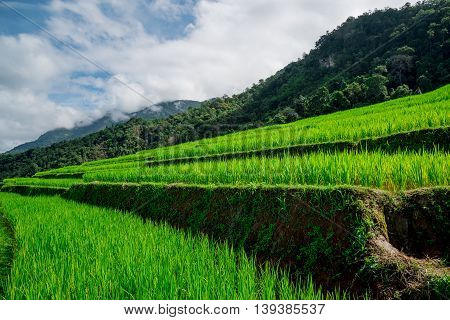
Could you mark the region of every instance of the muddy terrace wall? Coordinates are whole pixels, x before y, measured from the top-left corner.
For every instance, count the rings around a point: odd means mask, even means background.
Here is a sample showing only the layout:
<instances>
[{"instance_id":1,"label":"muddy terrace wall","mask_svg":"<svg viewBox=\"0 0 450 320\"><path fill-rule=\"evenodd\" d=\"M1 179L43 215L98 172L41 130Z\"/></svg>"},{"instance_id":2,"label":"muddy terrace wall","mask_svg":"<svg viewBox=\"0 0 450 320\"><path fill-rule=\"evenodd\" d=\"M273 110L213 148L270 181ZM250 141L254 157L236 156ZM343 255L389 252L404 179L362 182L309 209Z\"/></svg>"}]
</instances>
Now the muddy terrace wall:
<instances>
[{"instance_id":1,"label":"muddy terrace wall","mask_svg":"<svg viewBox=\"0 0 450 320\"><path fill-rule=\"evenodd\" d=\"M437 187L433 188L426 188L414 190L398 194L384 209L390 241L394 246L409 255L420 258L444 258L448 263L450 256L450 196L448 187Z\"/></svg>"}]
</instances>

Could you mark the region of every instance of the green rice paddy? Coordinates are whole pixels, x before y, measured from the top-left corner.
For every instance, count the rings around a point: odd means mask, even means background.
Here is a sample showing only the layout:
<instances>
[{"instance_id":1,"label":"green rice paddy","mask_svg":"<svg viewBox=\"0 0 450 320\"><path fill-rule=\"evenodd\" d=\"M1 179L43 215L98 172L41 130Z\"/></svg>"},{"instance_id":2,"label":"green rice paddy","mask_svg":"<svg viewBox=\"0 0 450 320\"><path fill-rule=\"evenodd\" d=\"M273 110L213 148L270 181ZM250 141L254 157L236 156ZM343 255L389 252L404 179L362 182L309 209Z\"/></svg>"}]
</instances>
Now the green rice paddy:
<instances>
[{"instance_id":1,"label":"green rice paddy","mask_svg":"<svg viewBox=\"0 0 450 320\"><path fill-rule=\"evenodd\" d=\"M285 272L279 271L276 267L267 265L261 266L257 265L254 258L248 256L241 250L234 250L225 244L215 244L203 236L195 236L172 228L166 225L146 222L131 214L79 204L56 197L27 197L0 192L1 212L14 226L17 245L14 262L8 276L0 277L0 282L5 299L305 299L346 298L338 293L325 293L308 279L295 285L290 282ZM1 259L8 246L5 234L0 228L0 266L7 267Z\"/></svg>"},{"instance_id":2,"label":"green rice paddy","mask_svg":"<svg viewBox=\"0 0 450 320\"><path fill-rule=\"evenodd\" d=\"M84 181L89 182L95 181L116 182L152 182L202 184L238 184L242 185L255 184L282 185L354 185L384 189L393 191L440 185L448 185L450 177L448 172L450 161L447 153L436 150L432 152L400 152L392 154L386 154L382 152L351 152L330 153L322 152L307 154L302 156L264 157L257 157L241 159L233 159L225 161L211 161L159 166L147 168L93 172L84 174Z\"/></svg>"}]
</instances>

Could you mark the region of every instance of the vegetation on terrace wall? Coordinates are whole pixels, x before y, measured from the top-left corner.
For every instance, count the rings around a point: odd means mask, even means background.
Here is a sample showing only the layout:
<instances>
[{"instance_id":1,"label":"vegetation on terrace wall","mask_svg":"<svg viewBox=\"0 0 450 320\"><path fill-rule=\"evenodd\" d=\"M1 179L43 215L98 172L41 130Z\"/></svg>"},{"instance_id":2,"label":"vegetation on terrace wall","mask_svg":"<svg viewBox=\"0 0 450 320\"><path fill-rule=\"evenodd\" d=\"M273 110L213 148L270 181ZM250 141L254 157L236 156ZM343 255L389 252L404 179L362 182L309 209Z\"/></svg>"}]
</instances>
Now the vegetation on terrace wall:
<instances>
[{"instance_id":1,"label":"vegetation on terrace wall","mask_svg":"<svg viewBox=\"0 0 450 320\"><path fill-rule=\"evenodd\" d=\"M450 248L448 244L450 243L450 206L449 187L437 187L435 188L414 190L400 193L397 201L385 210L386 220L389 232L389 240L395 247L410 255L422 258L428 257L433 258L439 257L449 265L450 261Z\"/></svg>"},{"instance_id":2,"label":"vegetation on terrace wall","mask_svg":"<svg viewBox=\"0 0 450 320\"><path fill-rule=\"evenodd\" d=\"M448 0L430 0L414 5L406 5L400 9L377 10L357 18L350 18L335 30L323 36L312 51L302 59L292 63L272 77L253 86L241 94L230 97L217 98L203 103L201 107L158 121L133 120L129 122L74 141L59 143L47 148L30 150L19 155L0 155L0 179L17 176L30 176L39 171L99 159L115 157L143 150L265 125L293 120L384 100L390 97L396 98L420 89L424 92L448 83L450 71L449 47L450 43L445 33L449 31L450 17Z\"/></svg>"}]
</instances>

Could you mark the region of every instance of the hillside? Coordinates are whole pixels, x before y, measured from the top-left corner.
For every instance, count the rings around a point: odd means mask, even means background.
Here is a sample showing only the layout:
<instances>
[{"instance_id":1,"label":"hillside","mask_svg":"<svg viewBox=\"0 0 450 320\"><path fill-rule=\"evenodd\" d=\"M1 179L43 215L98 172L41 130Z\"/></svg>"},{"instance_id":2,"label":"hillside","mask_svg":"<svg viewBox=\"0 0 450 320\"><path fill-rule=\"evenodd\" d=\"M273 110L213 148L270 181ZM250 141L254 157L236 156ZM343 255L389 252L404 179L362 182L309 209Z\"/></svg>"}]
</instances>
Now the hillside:
<instances>
[{"instance_id":1,"label":"hillside","mask_svg":"<svg viewBox=\"0 0 450 320\"><path fill-rule=\"evenodd\" d=\"M450 225L448 201L449 183L449 146L450 84L432 92L300 120L285 125L274 125L167 147L156 148L117 158L101 160L37 173L33 178L5 179L1 191L23 195L0 194L0 201L17 226L33 230L39 226L34 219L57 221L70 231L70 243L85 239L79 224L97 226L106 220L110 231L102 239L123 235L124 230L140 230L137 226L142 224L124 221L111 231L117 211L97 211L102 207L134 213L122 215L121 220L137 215L148 221L167 224L195 236L204 236L230 247L229 266L240 266L243 260L248 271L258 267L244 261L248 258L267 263L263 270L277 266L271 273L275 283L285 283L269 290L271 297L284 299L291 297L318 296L324 290L324 297L333 298L361 297L393 299L447 299L450 292L449 250L448 245ZM194 277L201 271L191 259L197 253L196 249L181 260L173 252L164 269L178 269L178 261L183 264L187 278ZM48 290L48 286L30 290L14 290L23 286L22 276L16 276L9 296L33 298ZM89 263L76 250L74 255L63 255L55 265L64 269L68 258L88 269ZM55 280L50 296L85 297L84 291L58 290L59 286ZM240 297L243 284L253 286L267 275L265 270L260 276L249 278L232 289L234 297ZM176 292L171 293L173 297L193 297L196 291L182 278L173 280L179 286L187 288L181 296ZM204 260L210 265L222 258L220 250L212 261L206 253L211 251L204 240L196 239L195 243L203 243ZM137 286L123 285L136 296L146 296L141 289L152 285L147 283ZM64 251L64 236L55 236L50 250ZM61 234L53 223L46 223L45 236ZM110 278L134 277L119 269L107 273ZM205 293L220 290L211 274ZM100 291L94 298L120 295L118 288L108 292ZM32 231L26 235L21 232L21 241L35 243ZM102 287L104 277L88 281L91 286ZM171 239L158 239L158 244L171 249ZM307 291L292 288L304 285L306 278L312 287ZM30 268L27 259L16 261L25 269ZM241 269L230 271L229 277L240 277ZM219 291L217 298L228 298L229 294ZM73 275L86 282L81 273L74 271ZM42 269L51 262L39 259ZM104 257L102 249L94 253L96 257ZM237 251L240 255L239 263L232 258ZM21 257L34 254L23 250ZM45 195L54 197L27 197L33 195Z\"/></svg>"},{"instance_id":2,"label":"hillside","mask_svg":"<svg viewBox=\"0 0 450 320\"><path fill-rule=\"evenodd\" d=\"M30 176L39 171L70 165L76 165L84 162L134 153L138 151L225 134L231 132L273 124L291 122L296 120L410 95L414 93L423 93L448 83L450 71L450 42L446 34L450 26L450 9L447 1L432 0L413 5L406 5L400 9L388 9L371 12L356 18L351 17L336 29L320 38L312 51L301 59L288 65L273 76L254 85L241 94L206 101L198 108L161 120L150 121L134 120L73 141L58 143L48 148L30 150L22 154L0 156L0 178L20 176Z\"/></svg>"},{"instance_id":3,"label":"hillside","mask_svg":"<svg viewBox=\"0 0 450 320\"><path fill-rule=\"evenodd\" d=\"M126 120L135 118L149 120L166 118L171 115L185 111L189 108L198 106L201 102L185 100L177 100L179 101L162 102L150 107L147 107L139 111L123 115L124 120L114 119L110 113L102 117L87 125L79 125L72 129L61 128L49 131L40 136L37 140L20 145L7 152L9 154L13 154L22 153L31 149L46 147L58 142L74 140L102 130L108 127L114 126L116 124L125 122Z\"/></svg>"}]
</instances>

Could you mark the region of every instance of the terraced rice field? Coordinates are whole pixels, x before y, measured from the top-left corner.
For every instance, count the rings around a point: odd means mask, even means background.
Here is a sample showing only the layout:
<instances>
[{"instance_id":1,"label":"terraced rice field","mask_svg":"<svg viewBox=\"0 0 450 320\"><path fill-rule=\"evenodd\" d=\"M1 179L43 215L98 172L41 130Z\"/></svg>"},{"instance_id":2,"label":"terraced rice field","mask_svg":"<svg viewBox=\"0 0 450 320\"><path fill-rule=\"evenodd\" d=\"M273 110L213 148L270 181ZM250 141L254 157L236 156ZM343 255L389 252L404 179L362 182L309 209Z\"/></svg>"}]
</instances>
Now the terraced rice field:
<instances>
[{"instance_id":1,"label":"terraced rice field","mask_svg":"<svg viewBox=\"0 0 450 320\"><path fill-rule=\"evenodd\" d=\"M449 154L450 85L430 93L298 121L287 125L273 126L141 152L136 154L41 172L32 178L5 179L3 190L25 193L53 189L67 198L130 211L146 219L120 211L99 208L54 197L27 197L0 193L0 216L14 226L16 247L0 223L0 282L4 297L13 299L268 299L348 298L335 289L337 285L356 292L359 298L367 293L385 297L440 297L450 294L450 272L448 265L449 218L448 214ZM245 151L301 146L327 142L333 145L346 140L350 145L366 138L374 138L370 150L347 148L323 150L317 147L295 154L283 149L275 154L238 154ZM402 253L385 260L384 250L392 245L390 238ZM438 142L421 136L423 129L440 130ZM403 144L399 132L418 141L413 150ZM290 282L290 266L302 275L303 282ZM17 249L12 267L9 251ZM327 293L315 285L316 281L327 286ZM354 281L361 281L359 290L352 287ZM285 267L278 269L276 261L283 261ZM169 159L178 159L176 163L160 163ZM410 232L406 235L401 227L405 224ZM179 229L173 229L162 221L174 224ZM272 262L261 266L255 260ZM228 241L238 246L233 250Z\"/></svg>"},{"instance_id":2,"label":"terraced rice field","mask_svg":"<svg viewBox=\"0 0 450 320\"><path fill-rule=\"evenodd\" d=\"M24 186L31 186L52 187L69 188L70 186L83 181L80 179L50 179L30 178L14 178L10 179L6 179L3 181L7 184L17 185Z\"/></svg>"}]
</instances>

